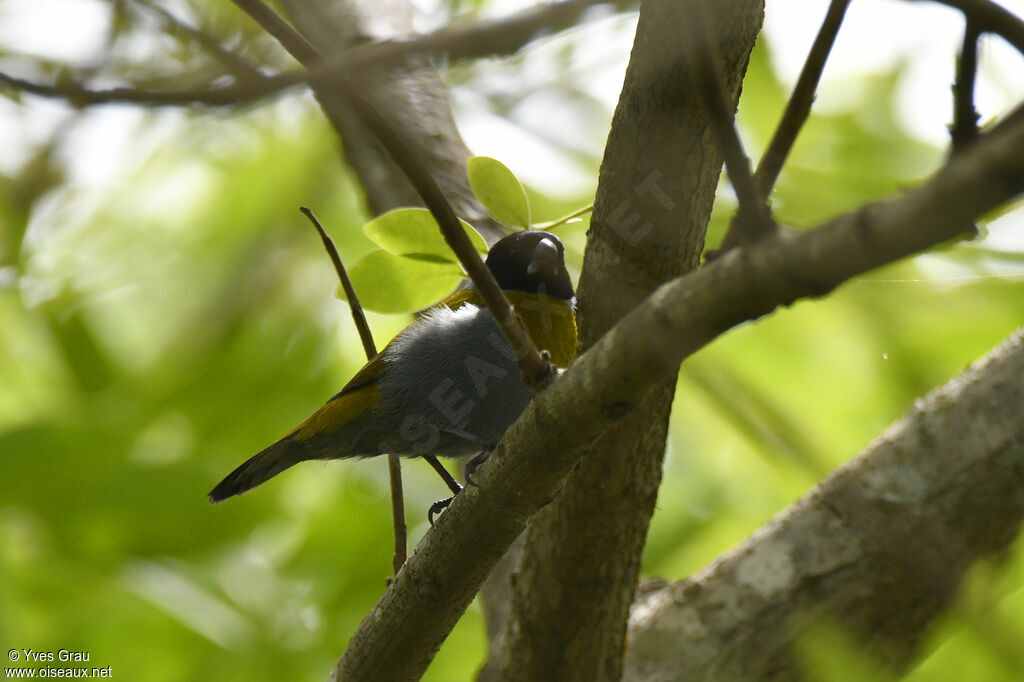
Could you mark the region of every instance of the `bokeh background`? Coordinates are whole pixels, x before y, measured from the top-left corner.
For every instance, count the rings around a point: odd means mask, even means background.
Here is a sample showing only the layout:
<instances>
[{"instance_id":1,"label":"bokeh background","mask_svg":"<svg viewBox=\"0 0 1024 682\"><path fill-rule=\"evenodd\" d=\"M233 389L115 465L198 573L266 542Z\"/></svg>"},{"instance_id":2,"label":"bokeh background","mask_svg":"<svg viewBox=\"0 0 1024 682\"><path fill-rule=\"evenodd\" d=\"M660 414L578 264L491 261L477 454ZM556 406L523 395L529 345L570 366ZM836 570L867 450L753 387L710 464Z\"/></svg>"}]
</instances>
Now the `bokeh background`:
<instances>
[{"instance_id":1,"label":"bokeh background","mask_svg":"<svg viewBox=\"0 0 1024 682\"><path fill-rule=\"evenodd\" d=\"M339 142L310 96L300 91L239 110L160 110L114 105L86 110L0 89L0 599L0 648L89 651L92 665L111 666L115 679L153 681L195 679L323 679L390 575L391 530L384 460L301 465L249 495L212 508L204 495L229 469L285 432L334 393L362 363L363 353L329 261L298 207L313 206L350 264L373 246L362 234L361 190L340 160ZM824 300L803 302L733 331L685 363L679 379L665 478L644 558L645 574L679 579L706 565L871 442L919 396L950 378L1024 322L1024 209L1012 207L985 220L981 236L860 276ZM817 106L772 199L780 221L800 228L913 186L944 159L960 20L956 12L920 3L866 0L854 3L826 74ZM455 65L444 72L461 129L474 152L501 158L527 183L536 219L555 218L592 200L600 156L628 55L636 15L600 16L579 29L538 42L514 58ZM95 0L0 0L0 69L28 76L53 74L60 63L94 67L102 80L133 69L167 83L196 56L132 11L117 25L125 4ZM913 681L1021 680L1024 670L1024 542L1011 553L977 568L954 611L936 627L927 658L910 676ZM766 30L755 50L739 108L743 138L754 155L765 147L827 2L768 0ZM984 123L1024 98L1024 61L996 38L984 41L978 100ZM162 6L281 66L288 63L229 3L178 0ZM446 643L424 679L469 679L486 652L482 618L474 604ZM413 460L404 465L411 542L425 531L425 509L445 491L428 466ZM454 13L496 17L526 3L417 1L419 29L446 25ZM736 202L722 185L708 242L719 240ZM584 246L586 222L563 229L575 278ZM409 317L370 315L378 344L408 323ZM834 680L863 679L855 660L836 658ZM1003 3L1024 16L1024 1Z\"/></svg>"}]
</instances>

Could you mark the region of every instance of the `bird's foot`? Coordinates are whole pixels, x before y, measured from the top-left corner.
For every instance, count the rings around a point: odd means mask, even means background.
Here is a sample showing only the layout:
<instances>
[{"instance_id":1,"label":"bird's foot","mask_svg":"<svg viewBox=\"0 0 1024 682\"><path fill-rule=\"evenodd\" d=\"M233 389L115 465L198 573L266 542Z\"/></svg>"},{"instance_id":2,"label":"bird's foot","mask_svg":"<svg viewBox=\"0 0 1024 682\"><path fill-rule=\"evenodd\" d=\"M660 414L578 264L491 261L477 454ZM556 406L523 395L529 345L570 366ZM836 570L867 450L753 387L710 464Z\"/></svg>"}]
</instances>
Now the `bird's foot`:
<instances>
[{"instance_id":1,"label":"bird's foot","mask_svg":"<svg viewBox=\"0 0 1024 682\"><path fill-rule=\"evenodd\" d=\"M447 509L455 498L454 494L453 496L434 502L428 510L428 521L432 527L434 524L434 516Z\"/></svg>"},{"instance_id":2,"label":"bird's foot","mask_svg":"<svg viewBox=\"0 0 1024 682\"><path fill-rule=\"evenodd\" d=\"M493 448L490 448L473 457L466 465L464 471L464 475L467 485L476 487L477 483L473 480L473 476L476 471L487 459ZM434 502L428 510L428 520L431 526L433 526L435 517L449 507L457 494L462 491L460 486L453 496Z\"/></svg>"},{"instance_id":3,"label":"bird's foot","mask_svg":"<svg viewBox=\"0 0 1024 682\"><path fill-rule=\"evenodd\" d=\"M473 480L473 476L478 468L487 460L492 450L488 449L473 457L466 465L464 469L464 475L467 485L475 487L477 486L476 482Z\"/></svg>"}]
</instances>

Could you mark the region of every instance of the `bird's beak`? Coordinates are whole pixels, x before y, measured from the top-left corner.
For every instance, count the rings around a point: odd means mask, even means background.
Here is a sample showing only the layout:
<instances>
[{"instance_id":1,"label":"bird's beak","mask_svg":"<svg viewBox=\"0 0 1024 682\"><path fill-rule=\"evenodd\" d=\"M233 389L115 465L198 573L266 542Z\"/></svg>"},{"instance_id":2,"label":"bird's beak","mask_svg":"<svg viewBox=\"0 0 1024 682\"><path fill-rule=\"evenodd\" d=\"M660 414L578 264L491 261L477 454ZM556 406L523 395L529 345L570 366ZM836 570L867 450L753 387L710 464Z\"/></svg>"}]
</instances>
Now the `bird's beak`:
<instances>
[{"instance_id":1,"label":"bird's beak","mask_svg":"<svg viewBox=\"0 0 1024 682\"><path fill-rule=\"evenodd\" d=\"M546 275L552 277L557 276L561 267L561 260L557 246L551 239L546 238L539 241L533 251L527 270L528 275Z\"/></svg>"}]
</instances>

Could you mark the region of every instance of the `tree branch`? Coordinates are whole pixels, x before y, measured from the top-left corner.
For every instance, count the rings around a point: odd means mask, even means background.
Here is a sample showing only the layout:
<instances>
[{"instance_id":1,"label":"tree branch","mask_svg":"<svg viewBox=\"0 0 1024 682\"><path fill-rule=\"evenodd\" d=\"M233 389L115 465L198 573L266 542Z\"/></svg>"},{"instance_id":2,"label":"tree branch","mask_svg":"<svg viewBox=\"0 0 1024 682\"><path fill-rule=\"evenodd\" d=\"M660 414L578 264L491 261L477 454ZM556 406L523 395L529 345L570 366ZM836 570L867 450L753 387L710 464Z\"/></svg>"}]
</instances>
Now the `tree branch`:
<instances>
[{"instance_id":1,"label":"tree branch","mask_svg":"<svg viewBox=\"0 0 1024 682\"><path fill-rule=\"evenodd\" d=\"M509 303L473 245L448 201L412 146L381 115L355 84L337 75L329 84L314 83L314 89L319 91L320 85L329 86L339 92L404 172L439 225L446 242L455 254L482 297L514 353L518 364L528 384L535 387L543 385L551 376L551 366L540 354L518 315ZM231 0L273 36L299 61L311 65L321 61L319 53L311 44L260 0ZM330 90L323 95L330 98Z\"/></svg>"},{"instance_id":2,"label":"tree branch","mask_svg":"<svg viewBox=\"0 0 1024 682\"><path fill-rule=\"evenodd\" d=\"M758 165L754 178L758 196L763 200L767 200L797 137L809 115L820 79L848 7L850 0L832 0L821 27L809 52L780 121L767 148Z\"/></svg>"},{"instance_id":3,"label":"tree branch","mask_svg":"<svg viewBox=\"0 0 1024 682\"><path fill-rule=\"evenodd\" d=\"M724 159L727 174L737 196L739 206L734 222L749 243L774 232L776 228L766 202L757 192L751 172L749 159L745 152L734 123L735 102L726 90L722 75L723 66L718 47L712 37L712 23L705 0L697 0L689 4L692 10L691 17L682 23L687 42L691 45L688 55L704 104L709 109L711 126Z\"/></svg>"},{"instance_id":4,"label":"tree branch","mask_svg":"<svg viewBox=\"0 0 1024 682\"><path fill-rule=\"evenodd\" d=\"M517 13L505 18L479 22L463 28L444 28L429 34L368 44L328 57L309 69L296 70L241 83L168 92L130 86L99 89L92 89L73 79L63 79L50 85L0 72L0 84L21 92L67 101L76 107L121 103L155 106L225 106L247 104L299 85L332 78L361 69L394 65L413 55L421 54L457 60L514 54L544 31L561 30L573 24L589 7L601 4L614 4L606 0L568 0Z\"/></svg>"},{"instance_id":5,"label":"tree branch","mask_svg":"<svg viewBox=\"0 0 1024 682\"><path fill-rule=\"evenodd\" d=\"M372 359L377 353L376 345L357 294L333 241L309 207L301 206L300 210L310 221L317 231L334 266L340 282L350 306L352 317L361 341L367 360Z\"/></svg>"},{"instance_id":6,"label":"tree branch","mask_svg":"<svg viewBox=\"0 0 1024 682\"><path fill-rule=\"evenodd\" d=\"M64 80L54 84L41 83L0 72L0 84L18 91L45 97L65 100L75 106L86 106L121 103L155 106L226 106L250 103L279 92L321 78L326 78L355 69L394 64L411 55L422 54L447 57L452 60L508 55L513 54L534 39L541 31L561 29L590 6L616 3L600 0L567 0L510 16L457 29L445 28L430 34L404 39L388 40L355 48L329 58L321 65L310 70L297 70L266 77L257 82L171 92L132 87L92 89L82 83ZM1024 54L1024 22L1011 12L988 0L927 0L959 9L973 18L979 31L999 35ZM920 3L926 0L907 0Z\"/></svg>"},{"instance_id":7,"label":"tree branch","mask_svg":"<svg viewBox=\"0 0 1024 682\"><path fill-rule=\"evenodd\" d=\"M540 5L500 19L480 21L465 27L447 27L426 35L379 42L353 51L360 55L357 59L376 66L394 64L413 53L424 53L453 60L513 54L544 33L557 32L574 26L586 10L597 5L616 5L612 0L564 0ZM326 75L331 75L332 70L342 68L341 64L325 64Z\"/></svg>"},{"instance_id":8,"label":"tree branch","mask_svg":"<svg viewBox=\"0 0 1024 682\"><path fill-rule=\"evenodd\" d=\"M832 0L825 18L802 68L796 84L770 142L755 171L753 181L758 199L763 202L767 202L784 164L801 129L809 116L815 93L828 57L849 4L849 0ZM707 254L708 260L712 260L740 243L741 219L738 211L717 249Z\"/></svg>"},{"instance_id":9,"label":"tree branch","mask_svg":"<svg viewBox=\"0 0 1024 682\"><path fill-rule=\"evenodd\" d=\"M930 624L950 603L970 566L981 557L1005 550L1017 535L1024 511L1024 423L1019 416L1024 400L1024 332L1022 328L972 368L920 401L855 460L846 465L732 551L693 578L648 591L633 607L624 681L698 679L708 682L747 682L818 679L812 658L805 655L815 631L830 626L859 646L858 653L899 675L913 663Z\"/></svg>"},{"instance_id":10,"label":"tree branch","mask_svg":"<svg viewBox=\"0 0 1024 682\"><path fill-rule=\"evenodd\" d=\"M974 22L978 31L984 33L993 33L1002 37L1024 55L1024 21L1011 12L990 0L927 0L948 6L959 10ZM921 2L925 0L909 0L913 2Z\"/></svg>"},{"instance_id":11,"label":"tree branch","mask_svg":"<svg viewBox=\"0 0 1024 682\"><path fill-rule=\"evenodd\" d=\"M729 253L700 270L661 287L580 357L546 390L537 395L491 456L492 465L483 470L479 487L467 488L429 532L353 637L331 678L339 680L414 679L419 676L473 597L487 573L537 509L551 499L584 450L611 424L625 417L656 383L670 377L682 360L734 325L759 317L803 297L821 296L857 274L961 235L966 224L1024 191L1024 111L1018 109L939 171L928 182L893 199L872 204L808 232L773 236Z\"/></svg>"},{"instance_id":12,"label":"tree branch","mask_svg":"<svg viewBox=\"0 0 1024 682\"><path fill-rule=\"evenodd\" d=\"M234 4L240 8L262 27L266 32L277 40L288 53L309 70L312 66L324 63L320 53L309 41L265 3L261 0L231 0Z\"/></svg>"},{"instance_id":13,"label":"tree branch","mask_svg":"<svg viewBox=\"0 0 1024 682\"><path fill-rule=\"evenodd\" d=\"M356 75L362 92L378 111L387 112L389 122L413 145L459 216L471 222L490 245L505 235L505 228L491 217L478 201L468 182L466 163L471 154L459 132L448 99L447 88L427 54L412 54L398 61L347 70L348 75ZM294 24L323 54L325 62L386 41L403 39L412 33L412 8L405 0L394 0L384 3L369 3L364 0L335 0L313 4L304 0L281 0L280 6ZM402 170L361 121L359 116L349 105L343 92L333 93L328 85L320 89L318 99L327 117L343 142L340 154L359 178L369 213L375 215L400 207L422 205L422 200Z\"/></svg>"},{"instance_id":14,"label":"tree branch","mask_svg":"<svg viewBox=\"0 0 1024 682\"><path fill-rule=\"evenodd\" d=\"M833 0L801 71L784 113L754 175L754 180L759 196L766 200L803 125L809 115L818 83L848 6L850 0ZM999 35L1024 54L1024 23L1020 18L989 0L930 0L962 11L974 37L971 49L976 50L977 35L981 32L990 32ZM708 253L708 260L712 260L740 243L736 215L731 223L718 249ZM964 101L959 94L960 90L973 92L973 69L972 79L967 81L958 76L958 89L957 108ZM961 60L959 74L969 64L973 51L964 52L968 60ZM965 114L956 109L954 130L959 130L957 122ZM965 50L967 50L969 35L965 35Z\"/></svg>"},{"instance_id":15,"label":"tree branch","mask_svg":"<svg viewBox=\"0 0 1024 682\"><path fill-rule=\"evenodd\" d=\"M639 575L642 550L657 498L676 379L674 372L657 383L629 415L607 430L575 467L558 496L531 520L515 579L506 578L509 616L498 637L491 637L488 661L478 677L481 682L548 679L587 682L619 681L628 614ZM650 0L642 6L628 68L604 154L578 290L580 349L589 348L627 313L645 300L659 285L697 267L723 162L720 149L706 141L712 114L698 95L688 41L679 38L680 27L693 18L692 3L675 0ZM725 58L713 66L721 70L728 97L726 125L729 129L749 55L761 25L763 6L758 0L719 0L709 34Z\"/></svg>"},{"instance_id":16,"label":"tree branch","mask_svg":"<svg viewBox=\"0 0 1024 682\"><path fill-rule=\"evenodd\" d=\"M952 153L957 153L972 142L977 136L979 115L974 106L974 92L978 63L977 58L978 42L980 34L972 17L968 14L965 18L965 28L962 48L957 61L956 81L953 87L954 97L953 123L950 129Z\"/></svg>"},{"instance_id":17,"label":"tree branch","mask_svg":"<svg viewBox=\"0 0 1024 682\"><path fill-rule=\"evenodd\" d=\"M351 313L368 361L372 360L377 353L376 345L355 289L333 241L309 207L304 206L299 209L310 221L317 231L334 266L340 282L350 306ZM397 574L407 557L407 532L400 460L397 454L387 454L392 509L393 533L394 539L393 570Z\"/></svg>"},{"instance_id":18,"label":"tree branch","mask_svg":"<svg viewBox=\"0 0 1024 682\"><path fill-rule=\"evenodd\" d=\"M213 58L222 64L235 78L239 83L254 82L268 78L240 55L222 46L216 37L201 29L192 26L179 19L166 9L151 0L134 0L134 2L159 17L166 27L167 33L176 37L181 42L194 42L206 51Z\"/></svg>"},{"instance_id":19,"label":"tree branch","mask_svg":"<svg viewBox=\"0 0 1024 682\"><path fill-rule=\"evenodd\" d=\"M255 100L264 95L288 86L274 87L280 79L269 77L263 81L239 85L171 91L166 91L132 87L117 87L101 89L91 89L79 82L62 78L53 84L41 83L0 72L0 84L18 92L67 101L71 106L78 107L124 103L152 106L190 106L194 105L225 106ZM288 84L293 85L301 81L297 80Z\"/></svg>"}]
</instances>

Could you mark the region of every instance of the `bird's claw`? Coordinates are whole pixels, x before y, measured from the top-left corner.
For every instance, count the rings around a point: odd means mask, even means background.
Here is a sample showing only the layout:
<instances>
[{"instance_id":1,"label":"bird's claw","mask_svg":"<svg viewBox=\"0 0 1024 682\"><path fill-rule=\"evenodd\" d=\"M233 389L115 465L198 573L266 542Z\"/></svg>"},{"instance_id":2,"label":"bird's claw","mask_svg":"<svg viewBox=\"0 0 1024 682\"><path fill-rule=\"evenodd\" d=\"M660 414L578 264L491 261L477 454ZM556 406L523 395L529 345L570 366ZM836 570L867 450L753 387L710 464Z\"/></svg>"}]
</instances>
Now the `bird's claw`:
<instances>
[{"instance_id":1,"label":"bird's claw","mask_svg":"<svg viewBox=\"0 0 1024 682\"><path fill-rule=\"evenodd\" d=\"M464 475L467 485L477 487L477 483L473 480L473 476L478 468L486 461L491 451L492 450L486 450L472 458L466 465L464 469Z\"/></svg>"},{"instance_id":2,"label":"bird's claw","mask_svg":"<svg viewBox=\"0 0 1024 682\"><path fill-rule=\"evenodd\" d=\"M428 521L432 527L434 524L434 516L448 508L454 499L454 494L453 496L434 502L428 510Z\"/></svg>"},{"instance_id":3,"label":"bird's claw","mask_svg":"<svg viewBox=\"0 0 1024 682\"><path fill-rule=\"evenodd\" d=\"M473 475L476 471L487 459L493 448L484 451L472 458L466 465L464 471L464 475L467 485L476 487L476 483L473 479ZM434 502L428 510L428 520L431 526L433 526L435 516L448 508L451 504L455 496L450 497ZM459 488L460 493L463 488Z\"/></svg>"}]
</instances>

